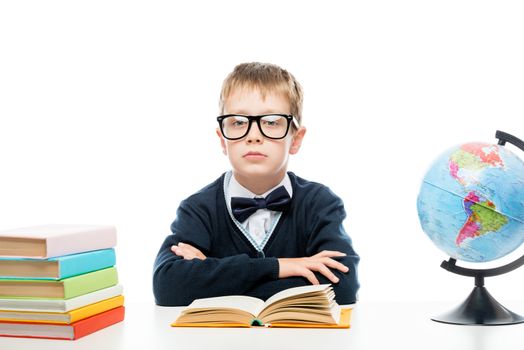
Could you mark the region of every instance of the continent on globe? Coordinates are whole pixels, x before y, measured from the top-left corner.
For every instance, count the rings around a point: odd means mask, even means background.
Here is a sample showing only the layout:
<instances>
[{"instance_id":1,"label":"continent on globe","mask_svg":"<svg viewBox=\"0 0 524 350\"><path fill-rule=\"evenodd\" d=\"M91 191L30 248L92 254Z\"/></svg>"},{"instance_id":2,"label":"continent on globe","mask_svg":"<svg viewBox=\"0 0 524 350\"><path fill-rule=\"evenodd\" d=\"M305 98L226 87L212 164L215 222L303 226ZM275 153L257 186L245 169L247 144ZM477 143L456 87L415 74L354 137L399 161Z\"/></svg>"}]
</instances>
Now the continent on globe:
<instances>
[{"instance_id":1,"label":"continent on globe","mask_svg":"<svg viewBox=\"0 0 524 350\"><path fill-rule=\"evenodd\" d=\"M524 243L524 162L509 149L500 145L481 142L471 142L457 145L448 149L436 158L426 173L422 182L417 200L417 209L422 229L437 247L450 256L456 259L471 262L488 262L505 256L516 249Z\"/></svg>"},{"instance_id":2,"label":"continent on globe","mask_svg":"<svg viewBox=\"0 0 524 350\"><path fill-rule=\"evenodd\" d=\"M475 193L475 191L471 191L464 199L464 208L468 216L467 221L461 229L456 239L456 244L460 246L467 238L474 239L489 232L498 232L502 227L508 223L508 218L504 215L496 211L496 207L493 202L484 198L479 194Z\"/></svg>"},{"instance_id":3,"label":"continent on globe","mask_svg":"<svg viewBox=\"0 0 524 350\"><path fill-rule=\"evenodd\" d=\"M465 186L479 182L478 175L485 167L501 168L505 165L500 157L498 147L494 145L485 143L468 143L460 146L461 147L450 155L449 168L451 176L457 180L461 185Z\"/></svg>"}]
</instances>

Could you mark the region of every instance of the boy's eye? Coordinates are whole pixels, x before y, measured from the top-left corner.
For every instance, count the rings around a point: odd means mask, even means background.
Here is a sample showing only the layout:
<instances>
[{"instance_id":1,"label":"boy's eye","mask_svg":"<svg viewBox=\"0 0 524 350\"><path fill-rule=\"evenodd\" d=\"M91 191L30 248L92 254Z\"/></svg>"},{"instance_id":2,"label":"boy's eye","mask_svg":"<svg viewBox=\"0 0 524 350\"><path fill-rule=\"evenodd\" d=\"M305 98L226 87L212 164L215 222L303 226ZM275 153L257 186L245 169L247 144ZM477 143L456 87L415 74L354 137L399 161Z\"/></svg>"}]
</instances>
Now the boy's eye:
<instances>
[{"instance_id":1,"label":"boy's eye","mask_svg":"<svg viewBox=\"0 0 524 350\"><path fill-rule=\"evenodd\" d=\"M279 116L266 116L261 119L262 124L269 127L276 127L282 125L282 123L283 117Z\"/></svg>"},{"instance_id":2,"label":"boy's eye","mask_svg":"<svg viewBox=\"0 0 524 350\"><path fill-rule=\"evenodd\" d=\"M248 119L244 117L231 117L228 124L233 127L242 127L248 124Z\"/></svg>"}]
</instances>

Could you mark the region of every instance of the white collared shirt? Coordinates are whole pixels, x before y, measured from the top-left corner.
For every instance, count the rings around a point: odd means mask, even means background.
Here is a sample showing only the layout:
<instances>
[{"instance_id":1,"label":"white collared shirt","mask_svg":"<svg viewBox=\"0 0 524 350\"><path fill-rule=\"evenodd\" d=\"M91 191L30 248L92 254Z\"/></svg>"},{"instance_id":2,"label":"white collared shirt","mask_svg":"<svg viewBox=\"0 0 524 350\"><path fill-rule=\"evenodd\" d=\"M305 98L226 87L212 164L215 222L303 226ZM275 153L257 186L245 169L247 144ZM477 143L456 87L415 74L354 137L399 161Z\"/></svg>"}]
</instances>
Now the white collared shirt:
<instances>
[{"instance_id":1,"label":"white collared shirt","mask_svg":"<svg viewBox=\"0 0 524 350\"><path fill-rule=\"evenodd\" d=\"M241 224L249 233L254 241L259 245L264 241L279 212L273 211L266 209L259 209ZM283 180L278 185L261 195L257 195L245 188L235 179L234 175L232 175L228 185L230 187L225 191L227 204L230 208L231 197L258 198L264 198L275 189L283 185L291 198L292 196L292 186L287 172Z\"/></svg>"}]
</instances>

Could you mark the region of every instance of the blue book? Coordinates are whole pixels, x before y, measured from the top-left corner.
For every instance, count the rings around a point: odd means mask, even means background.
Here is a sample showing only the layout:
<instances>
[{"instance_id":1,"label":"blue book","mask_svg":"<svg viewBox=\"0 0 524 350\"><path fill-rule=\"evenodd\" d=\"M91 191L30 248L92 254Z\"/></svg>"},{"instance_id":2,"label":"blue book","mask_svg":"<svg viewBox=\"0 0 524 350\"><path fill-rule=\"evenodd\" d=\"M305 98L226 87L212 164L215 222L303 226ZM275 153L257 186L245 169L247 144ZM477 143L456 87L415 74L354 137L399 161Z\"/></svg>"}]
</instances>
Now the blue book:
<instances>
[{"instance_id":1,"label":"blue book","mask_svg":"<svg viewBox=\"0 0 524 350\"><path fill-rule=\"evenodd\" d=\"M116 262L115 252L113 248L91 251L45 259L15 258L0 258L0 278L9 279L32 279L57 280L82 274L114 266Z\"/></svg>"}]
</instances>

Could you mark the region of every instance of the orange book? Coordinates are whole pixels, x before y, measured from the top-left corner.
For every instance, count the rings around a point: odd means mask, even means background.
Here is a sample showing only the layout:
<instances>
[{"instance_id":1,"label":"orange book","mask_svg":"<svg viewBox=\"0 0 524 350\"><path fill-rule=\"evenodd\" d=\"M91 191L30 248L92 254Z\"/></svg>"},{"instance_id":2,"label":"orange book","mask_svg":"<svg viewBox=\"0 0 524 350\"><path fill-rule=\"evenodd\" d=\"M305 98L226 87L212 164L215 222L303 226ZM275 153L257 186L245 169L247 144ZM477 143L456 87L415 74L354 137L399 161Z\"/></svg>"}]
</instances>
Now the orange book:
<instances>
[{"instance_id":1,"label":"orange book","mask_svg":"<svg viewBox=\"0 0 524 350\"><path fill-rule=\"evenodd\" d=\"M181 314L171 326L175 327L250 327L254 326L300 328L350 328L351 309L343 309L335 302L335 294L331 285L325 285L314 285L292 288L280 292L274 295L266 301L247 296L228 296L198 299L182 310Z\"/></svg>"},{"instance_id":2,"label":"orange book","mask_svg":"<svg viewBox=\"0 0 524 350\"><path fill-rule=\"evenodd\" d=\"M0 322L0 336L15 337L75 340L85 336L119 322L123 321L125 312L124 306L121 306L73 323L69 325L57 324L35 323L7 322Z\"/></svg>"}]
</instances>

